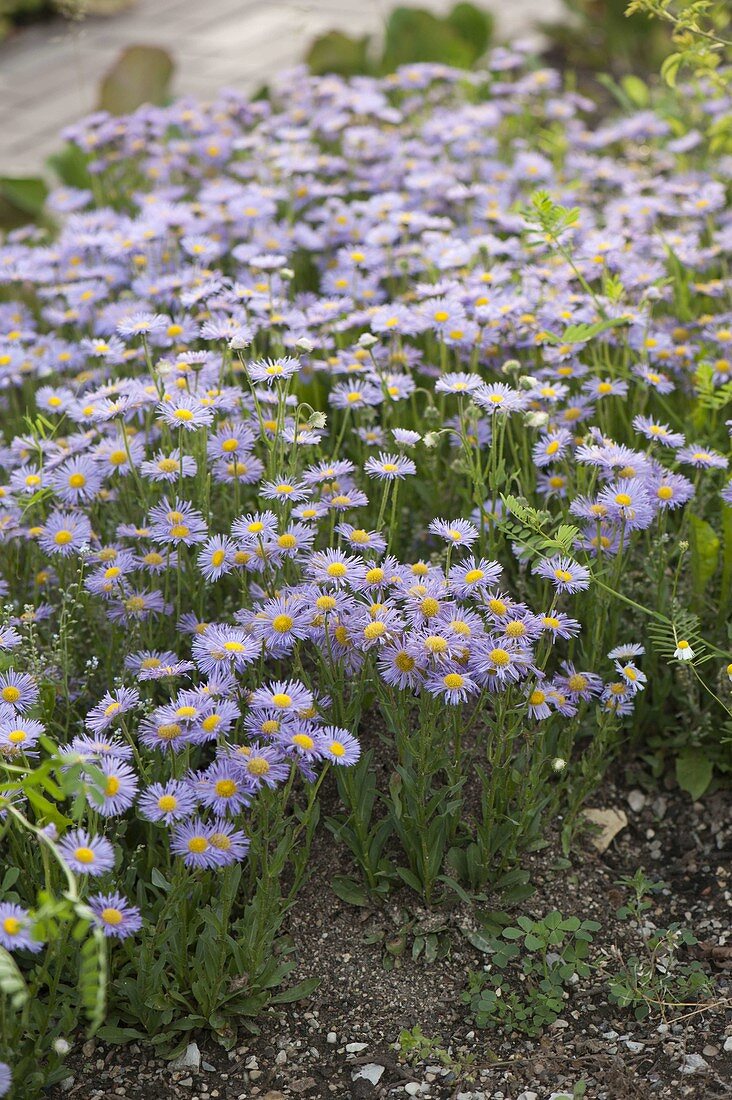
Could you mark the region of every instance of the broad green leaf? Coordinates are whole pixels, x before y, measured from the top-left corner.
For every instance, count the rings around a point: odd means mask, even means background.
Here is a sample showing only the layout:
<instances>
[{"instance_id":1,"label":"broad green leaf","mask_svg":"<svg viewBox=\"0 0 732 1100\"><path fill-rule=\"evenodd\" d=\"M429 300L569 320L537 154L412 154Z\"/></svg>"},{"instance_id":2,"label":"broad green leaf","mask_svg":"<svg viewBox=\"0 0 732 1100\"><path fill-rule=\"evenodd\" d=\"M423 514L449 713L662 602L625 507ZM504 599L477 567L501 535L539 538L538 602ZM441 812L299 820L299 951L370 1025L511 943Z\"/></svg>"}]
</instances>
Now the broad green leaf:
<instances>
[{"instance_id":1,"label":"broad green leaf","mask_svg":"<svg viewBox=\"0 0 732 1100\"><path fill-rule=\"evenodd\" d=\"M370 904L367 892L353 880L344 875L336 875L331 881L331 888L336 895L342 900L349 904L364 907Z\"/></svg>"},{"instance_id":2,"label":"broad green leaf","mask_svg":"<svg viewBox=\"0 0 732 1100\"><path fill-rule=\"evenodd\" d=\"M680 787L696 800L706 791L711 781L713 772L713 764L701 749L690 748L685 750L676 759L676 777Z\"/></svg>"},{"instance_id":3,"label":"broad green leaf","mask_svg":"<svg viewBox=\"0 0 732 1100\"><path fill-rule=\"evenodd\" d=\"M19 1009L28 1001L29 993L25 981L12 955L4 948L0 946L0 992L10 999L11 1004L15 1010Z\"/></svg>"},{"instance_id":4,"label":"broad green leaf","mask_svg":"<svg viewBox=\"0 0 732 1100\"><path fill-rule=\"evenodd\" d=\"M313 977L304 980L296 985L275 994L271 998L271 1003L284 1004L306 999L319 986L321 978Z\"/></svg>"},{"instance_id":5,"label":"broad green leaf","mask_svg":"<svg viewBox=\"0 0 732 1100\"><path fill-rule=\"evenodd\" d=\"M709 523L692 514L690 518L690 532L692 577L694 593L697 598L701 597L717 568L719 556L720 541L714 530Z\"/></svg>"},{"instance_id":6,"label":"broad green leaf","mask_svg":"<svg viewBox=\"0 0 732 1100\"><path fill-rule=\"evenodd\" d=\"M350 76L369 73L372 67L368 55L369 37L353 38L336 30L332 30L314 40L305 58L311 73L318 75L334 73L344 76Z\"/></svg>"},{"instance_id":7,"label":"broad green leaf","mask_svg":"<svg viewBox=\"0 0 732 1100\"><path fill-rule=\"evenodd\" d=\"M436 62L460 68L470 68L474 59L474 49L446 21L425 10L414 8L399 7L392 12L387 23L382 68L383 73L391 73L401 66L419 62Z\"/></svg>"},{"instance_id":8,"label":"broad green leaf","mask_svg":"<svg viewBox=\"0 0 732 1100\"><path fill-rule=\"evenodd\" d=\"M146 102L163 106L170 97L170 86L175 65L170 54L162 48L150 46L130 46L124 50L102 80L99 96L99 108L104 109L115 115L122 115L133 111Z\"/></svg>"},{"instance_id":9,"label":"broad green leaf","mask_svg":"<svg viewBox=\"0 0 732 1100\"><path fill-rule=\"evenodd\" d=\"M485 52L493 35L494 21L491 13L467 2L461 2L456 4L446 18L446 23L455 30L464 42L468 44L473 54L473 61L477 61Z\"/></svg>"}]
</instances>

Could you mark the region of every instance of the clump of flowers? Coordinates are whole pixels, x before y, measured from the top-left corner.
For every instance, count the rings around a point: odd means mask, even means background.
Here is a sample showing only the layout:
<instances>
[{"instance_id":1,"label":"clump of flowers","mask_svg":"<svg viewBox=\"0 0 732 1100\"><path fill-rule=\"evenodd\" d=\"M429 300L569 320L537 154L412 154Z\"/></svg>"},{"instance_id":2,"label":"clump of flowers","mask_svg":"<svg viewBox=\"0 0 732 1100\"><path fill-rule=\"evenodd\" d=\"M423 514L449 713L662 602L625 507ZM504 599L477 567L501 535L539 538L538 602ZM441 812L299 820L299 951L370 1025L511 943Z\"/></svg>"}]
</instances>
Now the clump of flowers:
<instances>
[{"instance_id":1,"label":"clump of flowers","mask_svg":"<svg viewBox=\"0 0 732 1100\"><path fill-rule=\"evenodd\" d=\"M304 876L319 817L318 791L333 772L343 806L333 826L374 897L402 882L432 903L454 888L478 890L517 861L561 815L568 846L579 809L629 730L641 736L690 699L693 713L728 706L730 651L722 630L732 589L728 404L732 391L732 324L723 254L730 227L720 166L693 161L665 118L651 110L591 124L593 105L515 49L494 51L483 74L414 65L385 80L286 78L256 103L228 93L209 107L178 103L116 119L99 112L65 134L86 153L90 187L53 193L58 230L16 230L0 249L0 371L5 432L0 454L0 581L6 606L0 640L0 804L24 880L12 879L0 913L0 943L31 971L53 927L36 896L75 883L82 921L113 970L110 1016L116 1029L144 1029L175 1041L178 1027L209 1026L230 1043L234 1016L257 1011L293 965L274 946ZM383 754L393 779L377 800L374 754ZM536 139L550 130L561 138L551 158ZM716 762L721 747L707 736L705 749Z\"/></svg>"}]
</instances>

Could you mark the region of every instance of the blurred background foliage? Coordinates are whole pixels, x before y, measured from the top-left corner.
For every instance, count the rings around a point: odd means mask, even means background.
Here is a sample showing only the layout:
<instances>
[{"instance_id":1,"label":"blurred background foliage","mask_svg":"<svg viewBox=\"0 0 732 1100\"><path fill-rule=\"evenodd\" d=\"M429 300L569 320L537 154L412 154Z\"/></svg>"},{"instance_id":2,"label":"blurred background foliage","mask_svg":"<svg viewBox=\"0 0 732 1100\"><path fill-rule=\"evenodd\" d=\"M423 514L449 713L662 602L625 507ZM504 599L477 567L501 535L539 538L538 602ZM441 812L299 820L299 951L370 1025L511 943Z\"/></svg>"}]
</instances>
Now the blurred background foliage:
<instances>
[{"instance_id":1,"label":"blurred background foliage","mask_svg":"<svg viewBox=\"0 0 732 1100\"><path fill-rule=\"evenodd\" d=\"M729 33L732 11L730 0L564 0L566 20L540 27L545 39L542 60L573 74L572 79L580 90L591 90L596 101L603 85L608 101L630 111L648 105L658 84L673 86L679 77L704 77L722 88L730 79L732 55ZM492 13L467 0L459 0L445 16L418 7L398 6L387 17L383 35L355 37L336 27L304 46L306 63L314 74L364 75L383 76L403 65L433 62L466 69L477 67L495 39ZM97 106L114 114L128 113L145 102L163 104L171 100L174 60L166 50L150 46L133 46L124 50L100 83ZM17 26L59 15L76 24L89 15L110 15L134 4L137 0L0 0L0 40ZM32 222L46 223L47 184L41 177L0 177L0 231ZM84 154L69 146L50 159L47 165L60 183L76 187L91 186ZM706 135L712 153L732 151L732 120L727 116L709 121Z\"/></svg>"},{"instance_id":2,"label":"blurred background foliage","mask_svg":"<svg viewBox=\"0 0 732 1100\"><path fill-rule=\"evenodd\" d=\"M380 76L393 72L402 65L423 62L436 62L459 68L472 68L485 53L493 38L494 24L491 14L468 2L459 2L444 18L424 9L409 7L396 7L388 17L382 42L377 44L370 36L354 38L339 30L333 30L315 39L306 55L307 64L313 74L336 73L345 76L361 74Z\"/></svg>"}]
</instances>

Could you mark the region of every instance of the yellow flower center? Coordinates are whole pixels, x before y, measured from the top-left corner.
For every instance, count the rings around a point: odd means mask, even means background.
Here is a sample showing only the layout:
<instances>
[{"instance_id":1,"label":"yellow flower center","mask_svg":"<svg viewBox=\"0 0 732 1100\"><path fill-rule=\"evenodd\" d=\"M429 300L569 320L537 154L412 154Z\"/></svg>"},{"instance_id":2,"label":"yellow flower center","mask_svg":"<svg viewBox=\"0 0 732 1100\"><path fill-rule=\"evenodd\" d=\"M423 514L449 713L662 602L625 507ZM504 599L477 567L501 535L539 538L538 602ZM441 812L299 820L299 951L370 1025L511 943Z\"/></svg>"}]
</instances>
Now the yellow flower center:
<instances>
[{"instance_id":1,"label":"yellow flower center","mask_svg":"<svg viewBox=\"0 0 732 1100\"><path fill-rule=\"evenodd\" d=\"M167 813L174 811L178 804L177 798L172 795L168 794L160 796L157 803L158 807L162 812Z\"/></svg>"},{"instance_id":2,"label":"yellow flower center","mask_svg":"<svg viewBox=\"0 0 732 1100\"><path fill-rule=\"evenodd\" d=\"M73 540L73 533L66 529L62 529L57 532L54 537L54 542L60 546L68 545Z\"/></svg>"},{"instance_id":3,"label":"yellow flower center","mask_svg":"<svg viewBox=\"0 0 732 1100\"><path fill-rule=\"evenodd\" d=\"M626 493L619 493L615 495L615 500L617 504L623 507L630 506L632 502L632 498Z\"/></svg>"},{"instance_id":4,"label":"yellow flower center","mask_svg":"<svg viewBox=\"0 0 732 1100\"><path fill-rule=\"evenodd\" d=\"M443 679L444 685L449 689L458 689L462 687L464 683L464 677L460 674L454 672L446 675Z\"/></svg>"},{"instance_id":5,"label":"yellow flower center","mask_svg":"<svg viewBox=\"0 0 732 1100\"><path fill-rule=\"evenodd\" d=\"M272 698L272 702L275 707L279 709L284 709L289 708L292 704L292 700L291 696L285 693L276 693Z\"/></svg>"},{"instance_id":6,"label":"yellow flower center","mask_svg":"<svg viewBox=\"0 0 732 1100\"><path fill-rule=\"evenodd\" d=\"M157 731L158 736L162 740L170 741L175 739L181 735L182 729L178 723L166 723L158 726Z\"/></svg>"},{"instance_id":7,"label":"yellow flower center","mask_svg":"<svg viewBox=\"0 0 732 1100\"><path fill-rule=\"evenodd\" d=\"M116 926L122 922L123 916L119 909L112 907L105 907L101 913L101 917L104 922L109 925Z\"/></svg>"},{"instance_id":8,"label":"yellow flower center","mask_svg":"<svg viewBox=\"0 0 732 1100\"><path fill-rule=\"evenodd\" d=\"M312 737L305 733L298 733L293 736L292 741L297 746L307 750L312 749L315 743Z\"/></svg>"},{"instance_id":9,"label":"yellow flower center","mask_svg":"<svg viewBox=\"0 0 732 1100\"><path fill-rule=\"evenodd\" d=\"M71 474L68 480L69 487L75 489L82 488L86 484L87 478L81 473Z\"/></svg>"},{"instance_id":10,"label":"yellow flower center","mask_svg":"<svg viewBox=\"0 0 732 1100\"><path fill-rule=\"evenodd\" d=\"M386 632L386 627L384 623L380 621L375 621L369 624L363 629L364 637L368 640L373 640L384 635Z\"/></svg>"},{"instance_id":11,"label":"yellow flower center","mask_svg":"<svg viewBox=\"0 0 732 1100\"><path fill-rule=\"evenodd\" d=\"M105 786L104 793L106 797L112 797L118 793L121 785L120 779L114 776L109 776Z\"/></svg>"},{"instance_id":12,"label":"yellow flower center","mask_svg":"<svg viewBox=\"0 0 732 1100\"><path fill-rule=\"evenodd\" d=\"M204 836L194 836L188 840L187 845L189 852L196 854L200 854L206 851L209 846L209 841Z\"/></svg>"},{"instance_id":13,"label":"yellow flower center","mask_svg":"<svg viewBox=\"0 0 732 1100\"><path fill-rule=\"evenodd\" d=\"M529 697L529 703L534 706L542 705L546 700L546 696L544 692L536 688Z\"/></svg>"},{"instance_id":14,"label":"yellow flower center","mask_svg":"<svg viewBox=\"0 0 732 1100\"><path fill-rule=\"evenodd\" d=\"M526 628L525 624L519 621L510 622L506 627L506 635L511 638L518 638L523 637L526 633Z\"/></svg>"},{"instance_id":15,"label":"yellow flower center","mask_svg":"<svg viewBox=\"0 0 732 1100\"><path fill-rule=\"evenodd\" d=\"M345 564L341 562L331 562L326 569L326 573L331 577L339 578L345 576L347 572L347 568Z\"/></svg>"},{"instance_id":16,"label":"yellow flower center","mask_svg":"<svg viewBox=\"0 0 732 1100\"><path fill-rule=\"evenodd\" d=\"M510 662L510 654L505 650L501 648L495 648L490 651L489 657L491 664L497 667L506 667Z\"/></svg>"},{"instance_id":17,"label":"yellow flower center","mask_svg":"<svg viewBox=\"0 0 732 1100\"><path fill-rule=\"evenodd\" d=\"M270 764L264 757L258 756L260 757L251 757L248 761L246 766L249 773L257 777L261 777L267 775L270 770Z\"/></svg>"},{"instance_id":18,"label":"yellow flower center","mask_svg":"<svg viewBox=\"0 0 732 1100\"><path fill-rule=\"evenodd\" d=\"M440 607L438 600L433 597L426 597L421 602L421 611L426 618L431 618L438 614Z\"/></svg>"},{"instance_id":19,"label":"yellow flower center","mask_svg":"<svg viewBox=\"0 0 732 1100\"><path fill-rule=\"evenodd\" d=\"M216 795L222 798L231 798L237 791L237 785L232 779L220 779L215 784L215 788Z\"/></svg>"},{"instance_id":20,"label":"yellow flower center","mask_svg":"<svg viewBox=\"0 0 732 1100\"><path fill-rule=\"evenodd\" d=\"M74 853L77 862L87 865L93 863L95 859L94 851L90 848L85 846L79 846Z\"/></svg>"},{"instance_id":21,"label":"yellow flower center","mask_svg":"<svg viewBox=\"0 0 732 1100\"><path fill-rule=\"evenodd\" d=\"M2 690L1 694L4 701L11 704L17 703L21 696L21 692L15 685L7 685Z\"/></svg>"},{"instance_id":22,"label":"yellow flower center","mask_svg":"<svg viewBox=\"0 0 732 1100\"><path fill-rule=\"evenodd\" d=\"M3 928L6 933L11 936L17 935L20 931L22 926L20 920L14 917L10 916L3 921Z\"/></svg>"},{"instance_id":23,"label":"yellow flower center","mask_svg":"<svg viewBox=\"0 0 732 1100\"><path fill-rule=\"evenodd\" d=\"M398 670L402 672L411 672L415 666L415 660L405 651L400 651L396 656L394 662Z\"/></svg>"}]
</instances>

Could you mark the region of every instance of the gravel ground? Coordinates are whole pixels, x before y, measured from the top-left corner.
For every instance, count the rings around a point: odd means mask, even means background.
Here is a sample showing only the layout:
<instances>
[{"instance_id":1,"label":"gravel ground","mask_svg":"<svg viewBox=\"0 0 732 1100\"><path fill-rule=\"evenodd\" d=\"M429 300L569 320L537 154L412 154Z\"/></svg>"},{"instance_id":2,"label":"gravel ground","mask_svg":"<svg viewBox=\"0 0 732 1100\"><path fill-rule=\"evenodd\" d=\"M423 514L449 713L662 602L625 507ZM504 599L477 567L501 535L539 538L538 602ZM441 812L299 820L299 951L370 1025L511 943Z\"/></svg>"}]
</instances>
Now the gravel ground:
<instances>
[{"instance_id":1,"label":"gravel ground","mask_svg":"<svg viewBox=\"0 0 732 1100\"><path fill-rule=\"evenodd\" d=\"M155 1057L141 1046L109 1047L92 1039L69 1058L70 1079L51 1095L86 1100L185 1098L189 1100L289 1100L296 1097L359 1100L415 1096L443 1100L549 1100L584 1081L591 1100L644 1100L651 1093L660 1100L720 1100L732 1093L732 957L730 855L732 836L727 797L721 793L697 805L677 791L647 797L637 790L627 794L607 783L594 805L624 810L629 824L602 854L588 840L571 859L571 867L554 871L560 850L553 844L528 860L534 892L515 912L541 916L552 908L600 922L591 957L612 961L640 947L614 913L625 897L615 880L643 866L650 877L668 883L648 915L658 927L677 920L693 930L701 944L691 950L715 978L715 1003L703 1012L688 1008L641 1022L608 1001L601 973L574 986L562 1018L536 1040L473 1027L459 998L469 971L479 969L487 959L473 948L459 930L473 919L465 907L437 913L417 908L406 889L380 910L357 909L341 902L328 887L333 874L351 871L323 832L314 861L315 869L292 914L289 931L298 949L294 981L321 974L321 984L308 1002L279 1007L263 1016L260 1035L242 1036L240 1046L228 1053L202 1035L189 1048L180 1067ZM409 1063L398 1051L399 1032L417 1025L443 1051ZM410 956L414 933L436 930L448 954L432 964ZM406 952L394 961L388 947L405 941Z\"/></svg>"}]
</instances>

